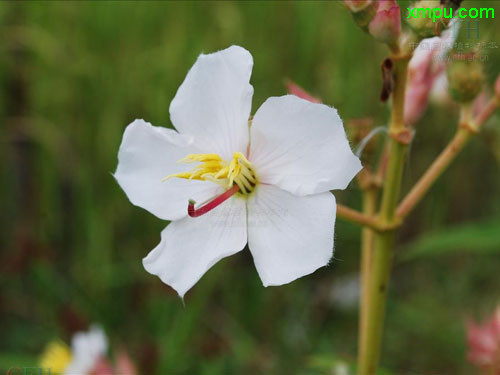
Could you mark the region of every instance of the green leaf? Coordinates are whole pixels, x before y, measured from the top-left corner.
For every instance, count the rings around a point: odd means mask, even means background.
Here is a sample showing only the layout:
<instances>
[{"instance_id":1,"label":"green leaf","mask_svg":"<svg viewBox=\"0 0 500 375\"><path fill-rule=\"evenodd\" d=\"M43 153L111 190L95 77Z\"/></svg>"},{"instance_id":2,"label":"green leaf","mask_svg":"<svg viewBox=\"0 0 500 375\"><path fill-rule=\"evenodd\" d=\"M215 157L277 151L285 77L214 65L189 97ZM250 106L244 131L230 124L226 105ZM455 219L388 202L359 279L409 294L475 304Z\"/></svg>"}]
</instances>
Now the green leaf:
<instances>
[{"instance_id":1,"label":"green leaf","mask_svg":"<svg viewBox=\"0 0 500 375\"><path fill-rule=\"evenodd\" d=\"M500 218L496 217L482 221L458 225L445 228L438 231L421 237L411 244L407 245L400 256L400 261L407 261L430 256L438 256L462 252L466 252L478 254L485 254L500 253Z\"/></svg>"}]
</instances>

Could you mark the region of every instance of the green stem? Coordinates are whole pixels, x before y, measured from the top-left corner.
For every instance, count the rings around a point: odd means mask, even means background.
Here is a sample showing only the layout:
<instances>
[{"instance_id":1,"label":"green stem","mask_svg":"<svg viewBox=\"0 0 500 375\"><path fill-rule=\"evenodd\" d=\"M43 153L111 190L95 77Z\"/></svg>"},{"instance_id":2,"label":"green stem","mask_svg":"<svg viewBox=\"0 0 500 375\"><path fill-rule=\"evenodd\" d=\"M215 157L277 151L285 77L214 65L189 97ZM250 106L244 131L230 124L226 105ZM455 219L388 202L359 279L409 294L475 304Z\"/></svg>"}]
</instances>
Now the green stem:
<instances>
[{"instance_id":1,"label":"green stem","mask_svg":"<svg viewBox=\"0 0 500 375\"><path fill-rule=\"evenodd\" d=\"M360 375L375 375L381 350L383 326L385 311L385 305L387 294L387 288L389 280L393 257L394 237L393 231L381 234L377 234L375 237L373 260L370 278L369 294L366 323L366 332L364 335L361 352L363 356L360 360Z\"/></svg>"},{"instance_id":2,"label":"green stem","mask_svg":"<svg viewBox=\"0 0 500 375\"><path fill-rule=\"evenodd\" d=\"M374 230L368 227L363 227L361 241L361 260L360 264L361 286L361 294L359 312L359 337L358 339L360 343L364 341L364 336L366 333L366 324L367 318L366 314L367 310L366 308L369 296L369 276L371 268L375 233ZM376 214L378 189L370 188L363 191L363 214L371 217ZM363 354L360 349L359 356L361 357Z\"/></svg>"},{"instance_id":3,"label":"green stem","mask_svg":"<svg viewBox=\"0 0 500 375\"><path fill-rule=\"evenodd\" d=\"M375 375L380 355L387 291L393 256L396 230L391 231L375 233L374 250L372 256L372 266L368 276L369 294L366 312L365 333L361 335L359 363L359 375ZM396 206L399 198L405 157L407 148L407 143L401 141L401 136L406 130L404 124L404 102L409 56L395 60L394 73L395 84L393 95L393 102L391 122L389 129L391 136L389 140L389 157L378 221L384 225L394 224Z\"/></svg>"}]
</instances>

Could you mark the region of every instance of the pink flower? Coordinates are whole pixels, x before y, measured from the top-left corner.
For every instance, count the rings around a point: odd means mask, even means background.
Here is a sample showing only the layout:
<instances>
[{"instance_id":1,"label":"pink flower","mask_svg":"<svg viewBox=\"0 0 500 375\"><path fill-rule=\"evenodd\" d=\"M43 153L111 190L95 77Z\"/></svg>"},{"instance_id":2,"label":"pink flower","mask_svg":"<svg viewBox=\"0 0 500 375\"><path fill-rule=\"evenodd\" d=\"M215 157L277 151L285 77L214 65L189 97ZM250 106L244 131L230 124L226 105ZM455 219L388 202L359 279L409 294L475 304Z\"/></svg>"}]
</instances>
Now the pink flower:
<instances>
[{"instance_id":1,"label":"pink flower","mask_svg":"<svg viewBox=\"0 0 500 375\"><path fill-rule=\"evenodd\" d=\"M118 352L116 359L116 372L117 374L128 375L137 375L138 373L136 368L133 362L129 356L125 351L122 350Z\"/></svg>"},{"instance_id":2,"label":"pink flower","mask_svg":"<svg viewBox=\"0 0 500 375\"><path fill-rule=\"evenodd\" d=\"M287 79L286 84L286 85L288 93L309 101L313 103L319 103L323 102L319 98L315 97L309 93L301 87L292 81Z\"/></svg>"},{"instance_id":3,"label":"pink flower","mask_svg":"<svg viewBox=\"0 0 500 375\"><path fill-rule=\"evenodd\" d=\"M430 92L435 81L440 74L444 72L444 65L433 63L433 59L436 54L436 50L417 50L417 51L410 62L408 70L408 83L406 92L405 119L405 124L413 124L419 120L427 108ZM435 39L440 39L436 37Z\"/></svg>"},{"instance_id":4,"label":"pink flower","mask_svg":"<svg viewBox=\"0 0 500 375\"><path fill-rule=\"evenodd\" d=\"M405 123L411 125L417 122L424 113L427 107L431 90L438 82L445 86L438 91L442 92L447 90L447 83L445 74L447 54L454 41L454 36L453 31L449 30L443 33L441 37L435 37L423 40L415 51L408 68L408 81L406 93L405 108Z\"/></svg>"},{"instance_id":5,"label":"pink flower","mask_svg":"<svg viewBox=\"0 0 500 375\"><path fill-rule=\"evenodd\" d=\"M497 375L500 375L500 305L496 310L492 318L491 318L482 324L477 324L473 322L469 322L467 325L467 341L469 348L467 356L468 361L478 366L489 373Z\"/></svg>"},{"instance_id":6,"label":"pink flower","mask_svg":"<svg viewBox=\"0 0 500 375\"><path fill-rule=\"evenodd\" d=\"M91 375L137 375L138 373L136 368L126 351L120 350L115 357L115 366L113 367L112 363L108 359L104 357L100 357L97 361L92 371L91 370Z\"/></svg>"},{"instance_id":7,"label":"pink flower","mask_svg":"<svg viewBox=\"0 0 500 375\"><path fill-rule=\"evenodd\" d=\"M379 0L377 10L375 16L369 25L369 31L372 36L379 41L388 44L393 44L397 42L401 33L401 23L400 8L395 0Z\"/></svg>"},{"instance_id":8,"label":"pink flower","mask_svg":"<svg viewBox=\"0 0 500 375\"><path fill-rule=\"evenodd\" d=\"M102 357L100 357L97 361L94 368L92 372L93 375L113 375L113 369L110 363L106 358Z\"/></svg>"}]
</instances>

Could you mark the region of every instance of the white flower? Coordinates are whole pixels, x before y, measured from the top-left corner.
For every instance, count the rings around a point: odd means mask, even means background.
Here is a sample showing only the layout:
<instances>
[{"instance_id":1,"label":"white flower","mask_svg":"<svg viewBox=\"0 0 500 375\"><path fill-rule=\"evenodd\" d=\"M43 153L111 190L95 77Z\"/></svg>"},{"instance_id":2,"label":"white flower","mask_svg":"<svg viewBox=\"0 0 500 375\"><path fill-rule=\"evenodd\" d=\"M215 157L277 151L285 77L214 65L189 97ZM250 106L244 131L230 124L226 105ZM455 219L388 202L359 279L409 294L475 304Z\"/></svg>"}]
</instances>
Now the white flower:
<instances>
[{"instance_id":1,"label":"white flower","mask_svg":"<svg viewBox=\"0 0 500 375\"><path fill-rule=\"evenodd\" d=\"M107 341L103 330L97 326L92 326L88 332L78 332L72 337L71 350L72 357L70 362L64 371L64 374L72 375L77 374L79 375L90 374L100 358L106 354L107 348Z\"/></svg>"},{"instance_id":2,"label":"white flower","mask_svg":"<svg viewBox=\"0 0 500 375\"><path fill-rule=\"evenodd\" d=\"M249 82L254 60L249 52L237 45L215 53L199 56L170 105L171 120L178 131L152 125L142 120L135 120L125 131L118 155L119 162L115 177L132 203L146 209L161 219L173 221L162 231L160 244L143 260L144 268L175 289L181 297L196 283L207 270L221 259L242 250L248 242L258 272L265 286L285 284L327 265L333 254L334 227L336 208L335 198L329 191L333 189L344 189L361 168L360 160L351 152L340 118L335 109L322 104L314 104L291 95L269 98L249 121L253 90ZM187 203L191 199L201 202L210 201L195 210L194 202L190 201L188 214ZM196 163L194 170L179 162L180 158L184 163Z\"/></svg>"}]
</instances>

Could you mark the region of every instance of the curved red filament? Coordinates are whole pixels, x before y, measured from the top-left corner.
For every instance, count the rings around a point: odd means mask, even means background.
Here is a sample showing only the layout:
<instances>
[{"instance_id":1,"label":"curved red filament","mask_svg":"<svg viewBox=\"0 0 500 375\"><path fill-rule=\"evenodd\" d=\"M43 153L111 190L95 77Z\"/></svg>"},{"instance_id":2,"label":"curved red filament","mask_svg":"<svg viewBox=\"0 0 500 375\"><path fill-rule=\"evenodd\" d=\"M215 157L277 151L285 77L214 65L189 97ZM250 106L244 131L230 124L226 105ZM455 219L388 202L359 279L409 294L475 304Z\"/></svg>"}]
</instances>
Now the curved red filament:
<instances>
[{"instance_id":1,"label":"curved red filament","mask_svg":"<svg viewBox=\"0 0 500 375\"><path fill-rule=\"evenodd\" d=\"M196 202L192 200L189 200L188 207L188 215L191 217L198 217L212 210L224 202L228 199L233 195L239 191L238 185L234 185L233 187L209 201L209 202L196 209L194 206Z\"/></svg>"}]
</instances>

